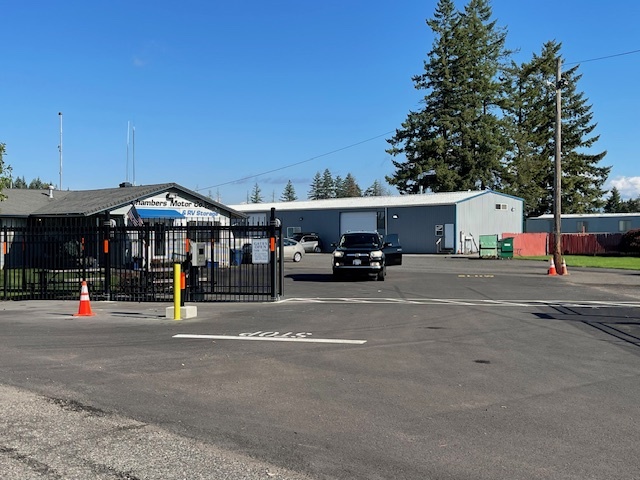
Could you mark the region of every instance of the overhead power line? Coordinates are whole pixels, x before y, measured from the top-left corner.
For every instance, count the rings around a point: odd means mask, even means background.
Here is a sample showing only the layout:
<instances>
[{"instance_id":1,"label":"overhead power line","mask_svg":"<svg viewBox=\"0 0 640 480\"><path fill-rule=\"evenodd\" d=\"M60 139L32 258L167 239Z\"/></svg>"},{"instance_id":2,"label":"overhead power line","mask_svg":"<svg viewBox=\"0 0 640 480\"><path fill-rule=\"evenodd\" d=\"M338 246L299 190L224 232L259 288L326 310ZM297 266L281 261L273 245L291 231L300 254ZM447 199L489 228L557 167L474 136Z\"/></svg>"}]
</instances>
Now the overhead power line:
<instances>
[{"instance_id":1,"label":"overhead power line","mask_svg":"<svg viewBox=\"0 0 640 480\"><path fill-rule=\"evenodd\" d=\"M310 162L317 159L342 151L346 150L371 141L390 134L394 133L394 131L390 131L367 139L318 155L302 161L297 162L259 173L247 176L234 180L202 188L196 189L196 191L200 191L218 187L241 182L253 178L283 170L295 166Z\"/></svg>"},{"instance_id":2,"label":"overhead power line","mask_svg":"<svg viewBox=\"0 0 640 480\"><path fill-rule=\"evenodd\" d=\"M278 168L251 175L234 180L202 188L196 189L196 191L200 191L227 185L235 183L239 183L246 180L259 177L267 174L272 173L313 161L320 158L351 148L393 133L395 131L389 131L362 141L357 142L310 158L305 160L286 165ZM565 65L572 65L598 61L623 56L640 53L640 49L594 58L573 62L566 62Z\"/></svg>"},{"instance_id":3,"label":"overhead power line","mask_svg":"<svg viewBox=\"0 0 640 480\"><path fill-rule=\"evenodd\" d=\"M640 49L636 50L635 50L627 52L600 57L584 60L576 62L571 62L565 64L568 65L578 64L596 61L612 58L622 56L633 54L640 53Z\"/></svg>"}]
</instances>

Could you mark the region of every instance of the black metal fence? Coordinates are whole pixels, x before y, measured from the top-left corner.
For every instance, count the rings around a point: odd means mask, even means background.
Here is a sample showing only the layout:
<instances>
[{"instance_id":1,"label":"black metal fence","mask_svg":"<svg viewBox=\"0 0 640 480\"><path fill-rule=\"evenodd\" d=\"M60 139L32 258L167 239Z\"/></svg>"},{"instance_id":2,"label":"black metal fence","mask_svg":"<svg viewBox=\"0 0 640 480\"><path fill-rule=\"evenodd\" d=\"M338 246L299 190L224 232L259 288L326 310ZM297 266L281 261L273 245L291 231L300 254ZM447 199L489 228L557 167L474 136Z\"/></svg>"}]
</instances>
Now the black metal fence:
<instances>
[{"instance_id":1,"label":"black metal fence","mask_svg":"<svg viewBox=\"0 0 640 480\"><path fill-rule=\"evenodd\" d=\"M127 301L173 301L174 265L179 262L184 273L182 294L185 301L195 302L276 300L282 293L282 257L274 251L275 239L281 236L281 228L272 221L270 225L248 225L230 226L210 225L187 226L147 225L136 227L116 227L109 225L94 227L63 226L57 227L36 225L22 228L5 228L0 232L2 249L0 253L0 295L4 300L21 299L78 299L82 281L87 281L91 299Z\"/></svg>"}]
</instances>

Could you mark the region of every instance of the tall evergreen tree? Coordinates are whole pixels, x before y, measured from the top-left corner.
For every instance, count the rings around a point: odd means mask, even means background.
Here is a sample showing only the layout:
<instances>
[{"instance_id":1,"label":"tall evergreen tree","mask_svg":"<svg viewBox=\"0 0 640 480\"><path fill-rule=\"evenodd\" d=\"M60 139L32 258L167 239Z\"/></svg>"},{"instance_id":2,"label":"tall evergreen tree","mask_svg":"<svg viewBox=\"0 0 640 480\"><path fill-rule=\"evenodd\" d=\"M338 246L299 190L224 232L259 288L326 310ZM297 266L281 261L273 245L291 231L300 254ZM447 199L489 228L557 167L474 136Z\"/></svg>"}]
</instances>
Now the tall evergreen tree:
<instances>
[{"instance_id":1,"label":"tall evergreen tree","mask_svg":"<svg viewBox=\"0 0 640 480\"><path fill-rule=\"evenodd\" d=\"M337 175L334 180L334 194L336 198L343 198L347 196L345 190L345 180L339 175Z\"/></svg>"},{"instance_id":2,"label":"tall evergreen tree","mask_svg":"<svg viewBox=\"0 0 640 480\"><path fill-rule=\"evenodd\" d=\"M387 188L386 190L380 181L375 180L371 186L364 191L363 196L384 196L389 195Z\"/></svg>"},{"instance_id":3,"label":"tall evergreen tree","mask_svg":"<svg viewBox=\"0 0 640 480\"><path fill-rule=\"evenodd\" d=\"M44 182L38 177L37 177L30 182L28 188L31 189L48 189L50 185L54 185L53 184L52 182Z\"/></svg>"},{"instance_id":4,"label":"tall evergreen tree","mask_svg":"<svg viewBox=\"0 0 640 480\"><path fill-rule=\"evenodd\" d=\"M623 211L624 207L622 199L620 194L617 188L614 186L611 190L609 198L607 199L603 209L604 213L619 213Z\"/></svg>"},{"instance_id":5,"label":"tall evergreen tree","mask_svg":"<svg viewBox=\"0 0 640 480\"><path fill-rule=\"evenodd\" d=\"M286 202L293 201L297 200L297 195L296 197L295 189L291 181L292 180L289 180L284 189L282 194L280 198L281 201Z\"/></svg>"},{"instance_id":6,"label":"tall evergreen tree","mask_svg":"<svg viewBox=\"0 0 640 480\"><path fill-rule=\"evenodd\" d=\"M604 206L603 187L611 167L601 167L597 164L604 158L606 152L591 154L585 152L593 146L599 137L592 134L596 126L592 121L591 107L582 93L577 91L577 84L582 76L577 74L578 65L562 73L561 85L556 86L556 63L560 53L561 44L554 42L546 42L540 55L534 55L532 60L512 69L510 79L512 96L505 113L510 122L509 130L511 145L506 159L508 164L503 191L525 198L525 216L535 216L553 212L554 183L555 131L555 87L561 88L562 105L561 146L562 190L562 213L589 213L597 211Z\"/></svg>"},{"instance_id":7,"label":"tall evergreen tree","mask_svg":"<svg viewBox=\"0 0 640 480\"><path fill-rule=\"evenodd\" d=\"M329 169L325 169L322 176L322 183L321 198L326 199L335 197L335 183L331 173Z\"/></svg>"},{"instance_id":8,"label":"tall evergreen tree","mask_svg":"<svg viewBox=\"0 0 640 480\"><path fill-rule=\"evenodd\" d=\"M24 176L22 177L17 177L15 181L13 183L13 187L11 188L22 189L26 189L28 188L28 184L27 184Z\"/></svg>"},{"instance_id":9,"label":"tall evergreen tree","mask_svg":"<svg viewBox=\"0 0 640 480\"><path fill-rule=\"evenodd\" d=\"M259 187L258 183L256 183L253 188L250 199L250 203L262 203L263 199L260 187Z\"/></svg>"},{"instance_id":10,"label":"tall evergreen tree","mask_svg":"<svg viewBox=\"0 0 640 480\"><path fill-rule=\"evenodd\" d=\"M362 191L352 174L348 173L345 178L344 183L342 190L345 197L362 197Z\"/></svg>"},{"instance_id":11,"label":"tall evergreen tree","mask_svg":"<svg viewBox=\"0 0 640 480\"><path fill-rule=\"evenodd\" d=\"M322 177L320 172L316 172L313 178L308 195L308 199L313 200L317 200L323 198L323 188Z\"/></svg>"},{"instance_id":12,"label":"tall evergreen tree","mask_svg":"<svg viewBox=\"0 0 640 480\"><path fill-rule=\"evenodd\" d=\"M640 212L640 196L635 199L631 199L622 202L622 209L620 213L635 213Z\"/></svg>"},{"instance_id":13,"label":"tall evergreen tree","mask_svg":"<svg viewBox=\"0 0 640 480\"><path fill-rule=\"evenodd\" d=\"M424 106L422 110L410 113L401 127L388 142L392 147L386 151L395 156L404 154L405 161L394 161L395 174L385 178L389 183L396 186L401 193L417 193L427 189L434 191L499 188L503 169L501 161L505 150L504 127L499 108L504 96L503 84L498 80L508 53L505 49L506 31L496 27L496 22L491 20L492 12L488 0L470 0L463 14L456 11L452 0L439 0L433 19L426 21L436 36L434 44L424 65L424 73L413 77L415 89L428 91L423 100Z\"/></svg>"}]
</instances>

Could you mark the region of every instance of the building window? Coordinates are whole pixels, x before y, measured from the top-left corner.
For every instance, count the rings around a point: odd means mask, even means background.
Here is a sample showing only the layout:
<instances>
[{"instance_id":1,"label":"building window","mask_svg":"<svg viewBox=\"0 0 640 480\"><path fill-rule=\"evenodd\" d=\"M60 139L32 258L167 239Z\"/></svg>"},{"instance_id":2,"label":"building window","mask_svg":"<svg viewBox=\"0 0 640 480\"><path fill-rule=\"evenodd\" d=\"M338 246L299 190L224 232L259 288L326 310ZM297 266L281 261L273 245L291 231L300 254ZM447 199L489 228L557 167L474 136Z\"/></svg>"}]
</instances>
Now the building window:
<instances>
[{"instance_id":1,"label":"building window","mask_svg":"<svg viewBox=\"0 0 640 480\"><path fill-rule=\"evenodd\" d=\"M619 220L618 225L619 223L618 230L620 232L626 232L631 229L631 220Z\"/></svg>"},{"instance_id":2,"label":"building window","mask_svg":"<svg viewBox=\"0 0 640 480\"><path fill-rule=\"evenodd\" d=\"M294 234L302 232L301 227L287 227L287 236L288 238L292 238Z\"/></svg>"},{"instance_id":3,"label":"building window","mask_svg":"<svg viewBox=\"0 0 640 480\"><path fill-rule=\"evenodd\" d=\"M444 225L435 225L435 236L438 237L442 237L444 232Z\"/></svg>"},{"instance_id":4,"label":"building window","mask_svg":"<svg viewBox=\"0 0 640 480\"><path fill-rule=\"evenodd\" d=\"M576 231L579 233L586 233L588 230L588 222L586 221L577 221L576 226Z\"/></svg>"},{"instance_id":5,"label":"building window","mask_svg":"<svg viewBox=\"0 0 640 480\"><path fill-rule=\"evenodd\" d=\"M501 203L497 203L499 204L495 204L495 209L498 210L507 210L508 208L507 204Z\"/></svg>"}]
</instances>

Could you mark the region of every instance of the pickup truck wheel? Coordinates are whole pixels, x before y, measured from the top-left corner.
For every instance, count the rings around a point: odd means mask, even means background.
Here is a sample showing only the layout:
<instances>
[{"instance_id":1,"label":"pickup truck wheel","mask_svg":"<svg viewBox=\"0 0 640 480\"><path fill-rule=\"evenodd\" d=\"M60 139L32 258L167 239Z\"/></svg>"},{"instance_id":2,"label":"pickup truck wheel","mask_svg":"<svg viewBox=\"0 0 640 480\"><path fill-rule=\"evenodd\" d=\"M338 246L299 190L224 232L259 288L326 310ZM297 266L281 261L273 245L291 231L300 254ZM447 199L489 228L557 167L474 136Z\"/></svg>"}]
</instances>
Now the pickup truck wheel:
<instances>
[{"instance_id":1,"label":"pickup truck wheel","mask_svg":"<svg viewBox=\"0 0 640 480\"><path fill-rule=\"evenodd\" d=\"M386 273L384 269L379 272L378 272L377 276L377 280L380 281L384 281L385 279Z\"/></svg>"}]
</instances>

